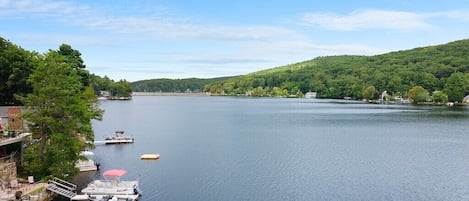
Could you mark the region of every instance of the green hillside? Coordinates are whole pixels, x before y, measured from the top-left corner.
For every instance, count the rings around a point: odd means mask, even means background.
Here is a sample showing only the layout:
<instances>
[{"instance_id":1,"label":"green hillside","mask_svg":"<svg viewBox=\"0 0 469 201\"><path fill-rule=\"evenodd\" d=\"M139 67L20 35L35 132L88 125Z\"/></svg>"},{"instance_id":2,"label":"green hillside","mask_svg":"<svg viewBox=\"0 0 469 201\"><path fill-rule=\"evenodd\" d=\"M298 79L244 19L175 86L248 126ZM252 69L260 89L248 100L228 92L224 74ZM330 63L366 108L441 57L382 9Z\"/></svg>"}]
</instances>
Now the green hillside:
<instances>
[{"instance_id":1,"label":"green hillside","mask_svg":"<svg viewBox=\"0 0 469 201\"><path fill-rule=\"evenodd\" d=\"M420 86L430 93L437 91L444 91L450 100L461 101L468 88L469 58L469 38L437 46L431 46L373 56L334 56L320 57L307 61L253 73L209 84L205 87L205 91L210 92L214 95L238 95L261 96L300 96L309 91L316 91L319 98L339 98L350 97L355 100L365 98L372 99L385 90L389 95L406 97L411 87ZM371 90L373 95L367 98L367 90ZM455 92L456 87L459 91Z\"/></svg>"}]
</instances>

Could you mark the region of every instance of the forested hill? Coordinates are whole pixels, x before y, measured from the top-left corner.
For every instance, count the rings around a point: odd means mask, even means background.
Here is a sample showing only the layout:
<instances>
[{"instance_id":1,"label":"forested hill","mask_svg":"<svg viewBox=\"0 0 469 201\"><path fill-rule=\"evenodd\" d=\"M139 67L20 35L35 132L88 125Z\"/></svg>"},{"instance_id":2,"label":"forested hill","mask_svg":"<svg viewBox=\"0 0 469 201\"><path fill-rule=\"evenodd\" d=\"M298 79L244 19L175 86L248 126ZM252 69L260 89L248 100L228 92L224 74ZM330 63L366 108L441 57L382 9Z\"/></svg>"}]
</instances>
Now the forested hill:
<instances>
[{"instance_id":1,"label":"forested hill","mask_svg":"<svg viewBox=\"0 0 469 201\"><path fill-rule=\"evenodd\" d=\"M202 92L206 84L212 83L229 79L235 77L219 77L221 78L203 79L194 78L180 79L155 79L132 82L131 85L134 92L193 92Z\"/></svg>"},{"instance_id":2,"label":"forested hill","mask_svg":"<svg viewBox=\"0 0 469 201\"><path fill-rule=\"evenodd\" d=\"M335 56L319 57L315 59L294 64L257 72L210 84L206 86L205 90L216 95L239 95L262 96L300 96L309 91L317 92L318 97L327 98L340 98L349 97L353 99L372 98L377 94L384 91L394 96L401 96L406 97L411 87L420 86L430 93L437 91L444 91L453 101L460 101L469 89L469 38L436 46L431 46L373 56Z\"/></svg>"}]
</instances>

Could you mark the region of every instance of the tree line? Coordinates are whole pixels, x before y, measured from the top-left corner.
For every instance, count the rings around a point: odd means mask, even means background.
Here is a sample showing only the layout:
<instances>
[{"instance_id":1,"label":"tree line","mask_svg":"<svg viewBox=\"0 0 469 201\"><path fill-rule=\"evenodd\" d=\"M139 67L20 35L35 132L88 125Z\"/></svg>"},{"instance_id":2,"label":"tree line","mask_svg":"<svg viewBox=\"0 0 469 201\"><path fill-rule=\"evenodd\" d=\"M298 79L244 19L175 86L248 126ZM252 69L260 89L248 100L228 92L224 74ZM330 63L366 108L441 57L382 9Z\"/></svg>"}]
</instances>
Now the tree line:
<instances>
[{"instance_id":1,"label":"tree line","mask_svg":"<svg viewBox=\"0 0 469 201\"><path fill-rule=\"evenodd\" d=\"M106 76L102 77L99 76L94 74L91 74L91 83L90 83L94 90L96 95L101 96L100 92L107 91L111 97L131 97L132 95L132 91L133 91L131 83L127 81L124 79L122 79L118 81L117 82L113 80Z\"/></svg>"},{"instance_id":2,"label":"tree line","mask_svg":"<svg viewBox=\"0 0 469 201\"><path fill-rule=\"evenodd\" d=\"M0 105L22 105L21 101L19 101L14 95L23 96L32 92L32 88L31 84L28 80L30 76L40 63L44 55L37 52L26 50L15 44L1 37L0 38ZM81 77L81 81L84 86L92 85L94 92L98 96L100 91L109 91L112 96L120 96L127 97L131 96L132 91L132 87L128 81L124 80L115 81L110 79L106 76L102 77L89 73L81 57L81 53L77 50L73 49L70 45L62 44L57 51L61 56L65 57L76 72Z\"/></svg>"},{"instance_id":3,"label":"tree line","mask_svg":"<svg viewBox=\"0 0 469 201\"><path fill-rule=\"evenodd\" d=\"M204 86L210 83L221 81L229 79L234 77L218 77L220 78L202 79L197 78L175 79L169 79L165 78L157 79L144 80L133 82L131 84L133 91L138 92L172 92L177 93L192 92L196 93L204 91Z\"/></svg>"},{"instance_id":4,"label":"tree line","mask_svg":"<svg viewBox=\"0 0 469 201\"><path fill-rule=\"evenodd\" d=\"M334 56L320 57L307 61L266 70L207 84L203 90L215 95L277 96L283 97L292 96L301 96L307 92L312 91L317 92L318 98L326 98L341 99L345 97L353 99L379 99L381 94L386 91L389 97L401 97L408 98L415 102L434 101L435 96L437 101L448 101L461 102L467 93L469 85L469 39L447 43L443 45L425 47L373 56ZM422 96L421 91L428 96Z\"/></svg>"}]
</instances>

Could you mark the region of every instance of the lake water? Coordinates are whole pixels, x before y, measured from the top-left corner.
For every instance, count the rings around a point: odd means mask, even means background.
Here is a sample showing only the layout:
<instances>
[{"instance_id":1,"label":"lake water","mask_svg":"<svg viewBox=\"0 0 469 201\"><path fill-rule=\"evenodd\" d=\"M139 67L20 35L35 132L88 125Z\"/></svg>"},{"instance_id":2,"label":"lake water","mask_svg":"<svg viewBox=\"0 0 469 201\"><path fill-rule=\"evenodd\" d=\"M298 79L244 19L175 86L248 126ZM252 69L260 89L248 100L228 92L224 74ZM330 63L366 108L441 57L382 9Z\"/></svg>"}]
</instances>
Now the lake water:
<instances>
[{"instance_id":1,"label":"lake water","mask_svg":"<svg viewBox=\"0 0 469 201\"><path fill-rule=\"evenodd\" d=\"M92 158L101 164L101 171L115 168L128 170L128 174L122 179L134 179L138 177L143 194L141 201L280 201L292 200L299 201L322 200L346 201L363 200L445 200L469 200L469 112L466 108L422 107L396 105L354 104L352 102L308 99L207 97L136 96L130 101L103 101L100 106L105 109L104 120L93 123L96 140L100 140L120 129L135 138L135 144L115 145L97 145ZM161 159L154 161L143 161L138 158L145 153L160 153ZM99 173L90 173L89 177L99 177Z\"/></svg>"}]
</instances>

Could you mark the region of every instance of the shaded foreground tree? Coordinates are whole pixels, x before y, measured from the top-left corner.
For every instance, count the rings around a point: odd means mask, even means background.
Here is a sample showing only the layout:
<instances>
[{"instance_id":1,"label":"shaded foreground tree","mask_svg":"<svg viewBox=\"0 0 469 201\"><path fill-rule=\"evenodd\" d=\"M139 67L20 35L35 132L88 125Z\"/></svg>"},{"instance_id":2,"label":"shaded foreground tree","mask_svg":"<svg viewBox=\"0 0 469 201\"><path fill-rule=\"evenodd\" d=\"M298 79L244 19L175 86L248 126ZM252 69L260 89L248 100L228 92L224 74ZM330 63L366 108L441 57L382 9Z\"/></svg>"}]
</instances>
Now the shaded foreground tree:
<instances>
[{"instance_id":1,"label":"shaded foreground tree","mask_svg":"<svg viewBox=\"0 0 469 201\"><path fill-rule=\"evenodd\" d=\"M27 83L27 79L29 75L32 71L37 55L36 53L27 51L16 45L1 37L0 38L0 105L19 105L20 103L14 96L14 94L18 94L23 96L30 92L31 92L31 87Z\"/></svg>"},{"instance_id":2,"label":"shaded foreground tree","mask_svg":"<svg viewBox=\"0 0 469 201\"><path fill-rule=\"evenodd\" d=\"M76 175L78 171L75 164L79 158L79 153L86 145L85 139L90 140L94 140L94 134L92 129L91 120L94 119L100 120L104 112L97 107L97 99L91 87L83 88L83 78L80 72L74 66L69 63L67 58L56 51L50 51L40 58L35 69L29 77L29 82L34 90L25 97L18 97L24 103L25 111L21 117L28 122L29 127L33 134L34 143L26 148L24 173L30 175L38 176L42 178L49 175L53 175L65 179L69 179Z\"/></svg>"},{"instance_id":3,"label":"shaded foreground tree","mask_svg":"<svg viewBox=\"0 0 469 201\"><path fill-rule=\"evenodd\" d=\"M39 53L32 51L25 50L20 47L1 37L0 38L0 105L22 105L21 101L17 100L16 97L21 96L25 96L32 91L31 84L26 81L32 72L39 61L41 56ZM114 96L131 97L132 92L132 88L130 83L124 80L120 81L116 83L105 76L104 78L100 78L99 76L91 75L88 71L79 51L74 49L69 44L62 44L57 51L57 53L65 58L64 62L65 62L80 76L80 80L82 84L81 91L85 90L91 84L94 88L98 96L100 91L108 91L115 92Z\"/></svg>"}]
</instances>

